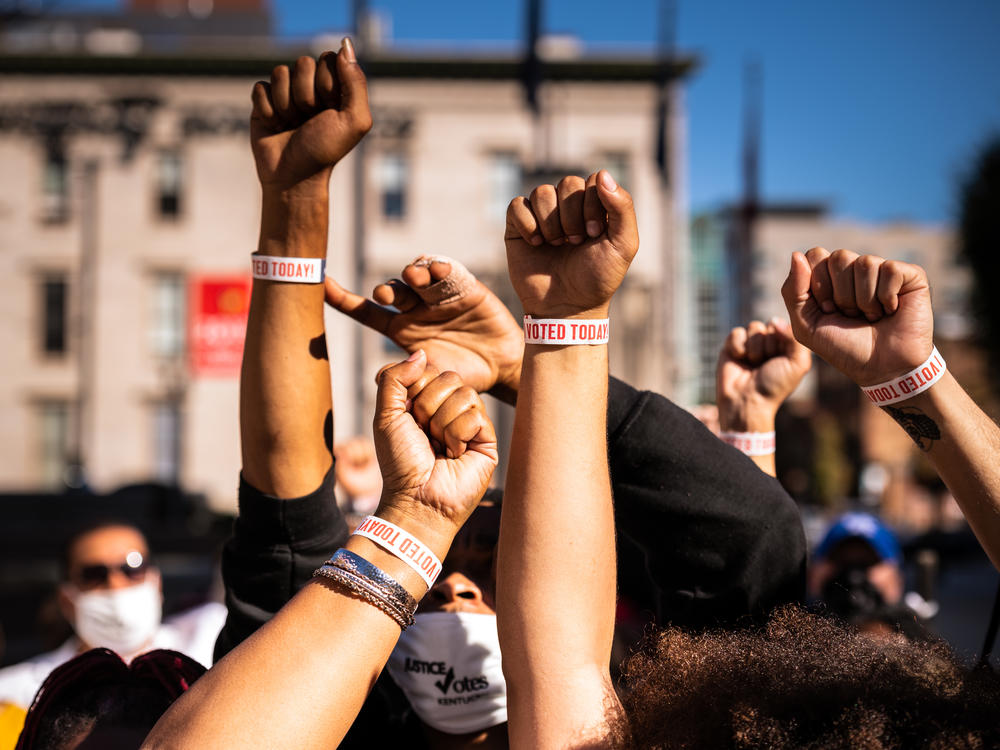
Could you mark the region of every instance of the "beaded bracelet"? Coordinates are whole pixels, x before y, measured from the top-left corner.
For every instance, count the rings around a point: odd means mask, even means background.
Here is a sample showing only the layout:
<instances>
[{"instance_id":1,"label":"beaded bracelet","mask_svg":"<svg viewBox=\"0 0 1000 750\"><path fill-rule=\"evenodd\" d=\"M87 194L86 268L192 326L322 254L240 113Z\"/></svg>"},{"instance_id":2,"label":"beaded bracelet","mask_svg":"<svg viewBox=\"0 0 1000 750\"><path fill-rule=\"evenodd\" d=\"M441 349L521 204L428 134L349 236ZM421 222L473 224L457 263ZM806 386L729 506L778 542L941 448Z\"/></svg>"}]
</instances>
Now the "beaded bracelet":
<instances>
[{"instance_id":1,"label":"beaded bracelet","mask_svg":"<svg viewBox=\"0 0 1000 750\"><path fill-rule=\"evenodd\" d=\"M404 630L415 622L413 616L417 606L416 600L393 578L365 559L346 549L340 549L322 566L314 572L314 576L322 577L336 581L368 603L381 610L395 621Z\"/></svg>"}]
</instances>

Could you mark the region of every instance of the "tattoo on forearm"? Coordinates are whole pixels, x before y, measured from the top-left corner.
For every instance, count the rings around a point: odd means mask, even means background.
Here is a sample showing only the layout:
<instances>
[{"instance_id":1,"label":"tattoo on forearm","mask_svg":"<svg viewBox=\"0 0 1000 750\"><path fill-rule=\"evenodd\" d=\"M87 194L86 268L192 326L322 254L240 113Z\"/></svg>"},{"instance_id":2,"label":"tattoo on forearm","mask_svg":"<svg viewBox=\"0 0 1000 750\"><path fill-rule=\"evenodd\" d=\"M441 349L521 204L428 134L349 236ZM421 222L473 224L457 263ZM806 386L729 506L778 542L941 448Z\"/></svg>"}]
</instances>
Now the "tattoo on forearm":
<instances>
[{"instance_id":1,"label":"tattoo on forearm","mask_svg":"<svg viewBox=\"0 0 1000 750\"><path fill-rule=\"evenodd\" d=\"M883 408L907 433L922 451L927 452L932 448L934 442L941 438L940 430L935 422L918 408L912 407L894 408L889 405Z\"/></svg>"}]
</instances>

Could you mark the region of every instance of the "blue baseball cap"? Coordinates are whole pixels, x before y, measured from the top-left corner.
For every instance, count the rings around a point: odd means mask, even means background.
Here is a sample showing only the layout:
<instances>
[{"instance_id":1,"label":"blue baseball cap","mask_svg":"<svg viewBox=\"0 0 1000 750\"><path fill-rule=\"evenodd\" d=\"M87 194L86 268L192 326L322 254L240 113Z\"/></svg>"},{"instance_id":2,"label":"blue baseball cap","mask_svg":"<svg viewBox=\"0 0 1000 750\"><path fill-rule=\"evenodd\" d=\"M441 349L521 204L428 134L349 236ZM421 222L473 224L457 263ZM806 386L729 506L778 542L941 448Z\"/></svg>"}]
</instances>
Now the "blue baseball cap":
<instances>
[{"instance_id":1,"label":"blue baseball cap","mask_svg":"<svg viewBox=\"0 0 1000 750\"><path fill-rule=\"evenodd\" d=\"M830 527L814 552L816 558L826 557L834 547L844 540L850 538L859 538L868 542L881 559L902 564L902 552L895 534L877 516L860 512L851 512L843 515Z\"/></svg>"}]
</instances>

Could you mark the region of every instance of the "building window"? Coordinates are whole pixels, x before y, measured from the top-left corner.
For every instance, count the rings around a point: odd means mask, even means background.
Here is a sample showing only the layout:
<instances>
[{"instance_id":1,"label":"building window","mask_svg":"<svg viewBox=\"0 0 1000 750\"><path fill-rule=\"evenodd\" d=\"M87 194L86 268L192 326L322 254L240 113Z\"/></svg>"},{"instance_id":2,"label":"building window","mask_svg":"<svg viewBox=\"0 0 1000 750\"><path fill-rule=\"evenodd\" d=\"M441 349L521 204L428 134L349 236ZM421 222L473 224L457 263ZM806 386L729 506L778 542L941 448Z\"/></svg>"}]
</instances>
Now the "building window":
<instances>
[{"instance_id":1,"label":"building window","mask_svg":"<svg viewBox=\"0 0 1000 750\"><path fill-rule=\"evenodd\" d=\"M61 275L48 275L41 280L41 320L42 324L41 337L41 347L44 354L49 355L61 355L66 353L68 342L67 337L68 317L67 294L67 283L65 277Z\"/></svg>"},{"instance_id":2,"label":"building window","mask_svg":"<svg viewBox=\"0 0 1000 750\"><path fill-rule=\"evenodd\" d=\"M488 213L491 218L498 221L503 221L506 216L507 206L513 198L521 193L523 176L521 163L516 152L496 152L490 155L488 180L489 184L489 196Z\"/></svg>"},{"instance_id":3,"label":"building window","mask_svg":"<svg viewBox=\"0 0 1000 750\"><path fill-rule=\"evenodd\" d=\"M46 487L55 488L63 485L68 465L69 405L66 401L45 401L38 406L39 430L39 449L40 481Z\"/></svg>"},{"instance_id":4,"label":"building window","mask_svg":"<svg viewBox=\"0 0 1000 750\"><path fill-rule=\"evenodd\" d=\"M631 183L630 164L629 153L622 151L606 151L598 154L597 161L593 171L604 169L608 170L617 183L628 189Z\"/></svg>"},{"instance_id":5,"label":"building window","mask_svg":"<svg viewBox=\"0 0 1000 750\"><path fill-rule=\"evenodd\" d=\"M174 398L154 404L153 411L153 467L154 477L159 481L169 484L179 484L181 461L181 415L180 402Z\"/></svg>"},{"instance_id":6,"label":"building window","mask_svg":"<svg viewBox=\"0 0 1000 750\"><path fill-rule=\"evenodd\" d=\"M159 272L153 275L152 284L150 322L150 343L153 354L162 357L177 357L183 354L185 345L185 311L186 299L184 277L180 272Z\"/></svg>"},{"instance_id":7,"label":"building window","mask_svg":"<svg viewBox=\"0 0 1000 750\"><path fill-rule=\"evenodd\" d=\"M43 180L43 188L42 217L44 221L51 223L58 223L65 222L69 216L69 191L68 164L64 152L58 148L50 148L47 152Z\"/></svg>"},{"instance_id":8,"label":"building window","mask_svg":"<svg viewBox=\"0 0 1000 750\"><path fill-rule=\"evenodd\" d=\"M407 157L399 152L382 154L378 163L377 180L380 193L380 201L382 216L387 219L394 220L402 219L406 214L407 185L409 168Z\"/></svg>"},{"instance_id":9,"label":"building window","mask_svg":"<svg viewBox=\"0 0 1000 750\"><path fill-rule=\"evenodd\" d=\"M159 153L157 161L157 204L160 218L173 219L180 215L181 207L182 165L180 153L171 149Z\"/></svg>"}]
</instances>

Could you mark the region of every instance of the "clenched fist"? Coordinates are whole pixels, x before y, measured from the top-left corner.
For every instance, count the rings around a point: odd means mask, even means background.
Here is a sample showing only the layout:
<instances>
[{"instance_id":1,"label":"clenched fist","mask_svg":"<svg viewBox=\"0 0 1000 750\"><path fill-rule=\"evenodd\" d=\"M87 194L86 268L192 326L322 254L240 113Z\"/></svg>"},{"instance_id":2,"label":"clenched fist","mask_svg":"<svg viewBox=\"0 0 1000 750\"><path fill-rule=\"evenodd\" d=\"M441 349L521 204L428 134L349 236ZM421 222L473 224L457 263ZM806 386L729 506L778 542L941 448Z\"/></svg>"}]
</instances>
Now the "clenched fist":
<instances>
[{"instance_id":1,"label":"clenched fist","mask_svg":"<svg viewBox=\"0 0 1000 750\"><path fill-rule=\"evenodd\" d=\"M260 182L264 188L285 191L303 183L316 183L325 189L333 166L349 152L373 126L369 108L366 79L357 61L351 41L345 38L339 51L323 53L317 61L307 56L298 58L291 69L283 64L274 68L269 82L257 81L252 90L251 142Z\"/></svg>"},{"instance_id":2,"label":"clenched fist","mask_svg":"<svg viewBox=\"0 0 1000 750\"><path fill-rule=\"evenodd\" d=\"M584 179L576 176L564 177L557 186L540 185L528 197L518 196L508 206L505 239L510 279L527 315L539 318L606 318L611 297L620 285L638 249L639 240L632 198L604 169Z\"/></svg>"},{"instance_id":3,"label":"clenched fist","mask_svg":"<svg viewBox=\"0 0 1000 750\"><path fill-rule=\"evenodd\" d=\"M382 499L377 514L383 518L407 518L406 527L424 541L447 538L448 543L475 508L484 493L498 460L496 436L479 395L454 372L439 373L428 365L424 352L420 349L404 361L380 372L374 428L376 451L383 478Z\"/></svg>"},{"instance_id":4,"label":"clenched fist","mask_svg":"<svg viewBox=\"0 0 1000 750\"><path fill-rule=\"evenodd\" d=\"M933 318L928 281L924 272L919 266L841 250L831 253L817 246L806 253L793 253L789 274L781 289L796 339L862 386L874 385L902 375L924 362L933 350Z\"/></svg>"}]
</instances>

